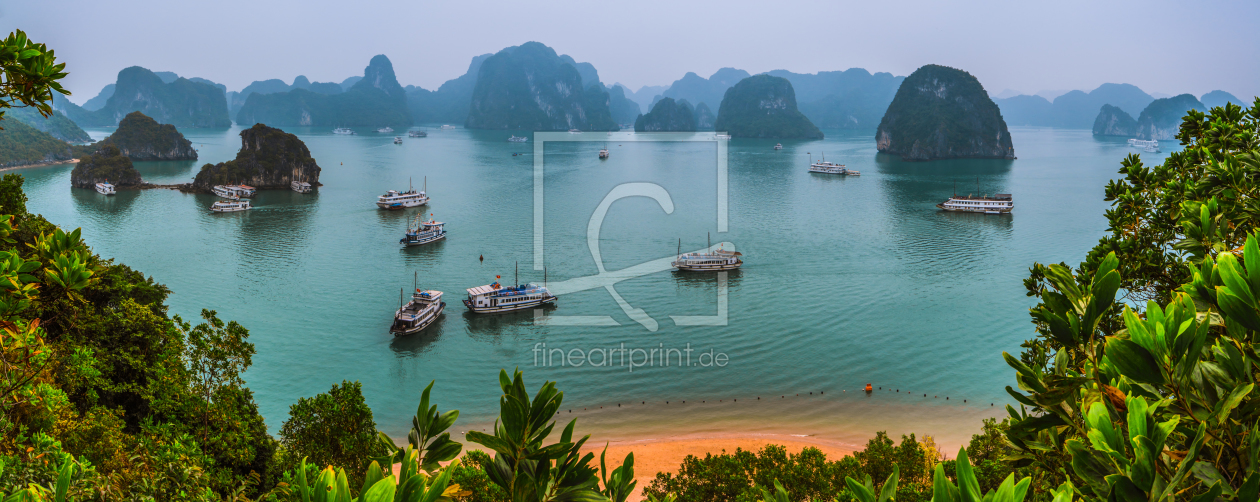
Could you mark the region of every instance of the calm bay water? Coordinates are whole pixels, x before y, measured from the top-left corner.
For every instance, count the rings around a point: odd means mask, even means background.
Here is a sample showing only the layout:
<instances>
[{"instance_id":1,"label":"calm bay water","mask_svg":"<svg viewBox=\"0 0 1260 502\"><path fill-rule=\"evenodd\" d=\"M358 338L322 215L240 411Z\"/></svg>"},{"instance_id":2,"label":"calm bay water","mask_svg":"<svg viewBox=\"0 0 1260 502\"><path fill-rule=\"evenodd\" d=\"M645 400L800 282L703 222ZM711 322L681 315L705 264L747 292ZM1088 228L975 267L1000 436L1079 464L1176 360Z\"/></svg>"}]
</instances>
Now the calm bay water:
<instances>
[{"instance_id":1,"label":"calm bay water","mask_svg":"<svg viewBox=\"0 0 1260 502\"><path fill-rule=\"evenodd\" d=\"M439 407L461 409L461 431L492 419L498 408L497 370L521 367L531 388L555 379L575 411L603 437L742 430L829 435L854 443L876 431L933 433L951 445L979 428L979 417L1002 415L1013 373L1000 358L1032 335L1022 281L1033 261L1077 263L1105 231L1103 188L1129 150L1122 139L1094 139L1087 130L1012 129L1018 161L975 160L910 163L876 154L872 131L828 131L825 141L783 142L784 150L773 151L773 141L731 140L729 148L729 232L717 233L715 145L694 143L610 143L611 159L598 160L599 143L547 144L544 218L548 282L597 274L585 237L592 212L613 187L626 182L654 182L668 190L676 208L668 215L650 198L623 199L613 204L602 226L599 249L610 272L668 256L704 246L707 232L744 253L745 268L729 277L729 320L726 326L676 326L669 316L712 316L719 309L715 276L661 272L620 282L615 291L660 323L655 332L630 319L604 288L563 295L552 315L612 316L619 326L573 327L534 325L531 313L474 318L459 303L467 287L488 284L499 274L509 284L519 261L520 282L543 282L543 273L533 270L533 144L507 143L508 132L430 129L429 137L392 145L392 136L364 131L350 138L295 127L323 169L323 186L309 196L280 190L261 192L246 214L212 214L206 209L216 198L167 190L123 191L111 198L69 187L70 165L25 169L28 209L65 228L80 227L97 254L115 258L171 287L170 310L189 320L207 307L248 327L258 352L246 377L271 430L278 430L291 403L345 380L360 380L381 429L403 436L423 388L433 379ZM446 242L402 250L396 245L414 211L381 212L372 203L382 192L426 180L432 203L422 210L449 224ZM623 364L566 366L539 358L539 343L550 349L691 349L691 366L633 368ZM239 147L239 130L189 130L182 131L200 150L200 161L136 163L146 182L189 182L202 164L232 159ZM421 287L446 291L447 314L423 335L396 339L387 332L400 293L418 272ZM933 207L953 192L976 192L1015 194L1015 213L1005 216L948 214ZM821 154L863 172L858 179L809 174L807 163ZM701 366L701 354L710 350L728 357L725 367ZM856 390L868 382L888 390L867 397Z\"/></svg>"}]
</instances>

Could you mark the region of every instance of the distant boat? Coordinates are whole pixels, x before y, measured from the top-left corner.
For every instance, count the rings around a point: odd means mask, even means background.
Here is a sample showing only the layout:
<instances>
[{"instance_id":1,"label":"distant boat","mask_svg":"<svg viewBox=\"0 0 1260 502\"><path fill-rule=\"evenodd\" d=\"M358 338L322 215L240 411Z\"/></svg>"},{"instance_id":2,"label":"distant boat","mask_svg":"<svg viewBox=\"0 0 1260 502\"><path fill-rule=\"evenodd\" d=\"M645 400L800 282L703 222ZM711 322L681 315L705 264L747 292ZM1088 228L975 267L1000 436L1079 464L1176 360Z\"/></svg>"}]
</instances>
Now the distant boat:
<instances>
[{"instance_id":1,"label":"distant boat","mask_svg":"<svg viewBox=\"0 0 1260 502\"><path fill-rule=\"evenodd\" d=\"M106 195L115 195L116 193L115 186L107 181L95 184L95 190L99 193Z\"/></svg>"},{"instance_id":2,"label":"distant boat","mask_svg":"<svg viewBox=\"0 0 1260 502\"><path fill-rule=\"evenodd\" d=\"M442 313L447 303L441 301L443 292L435 290L422 290L415 287L411 301L399 308L396 312L394 321L389 331L396 336L412 335L423 330L432 324Z\"/></svg>"},{"instance_id":3,"label":"distant boat","mask_svg":"<svg viewBox=\"0 0 1260 502\"><path fill-rule=\"evenodd\" d=\"M342 127L338 127L333 130L333 134L344 135L355 135L356 133L352 130L348 128Z\"/></svg>"},{"instance_id":4,"label":"distant boat","mask_svg":"<svg viewBox=\"0 0 1260 502\"><path fill-rule=\"evenodd\" d=\"M1128 144L1130 147L1139 148L1147 152L1160 152L1158 140L1147 140L1129 139Z\"/></svg>"},{"instance_id":5,"label":"distant boat","mask_svg":"<svg viewBox=\"0 0 1260 502\"><path fill-rule=\"evenodd\" d=\"M948 211L985 213L986 214L1002 214L1011 212L1013 208L1012 194L996 194L992 196L952 196L944 202L936 206L939 208Z\"/></svg>"},{"instance_id":6,"label":"distant boat","mask_svg":"<svg viewBox=\"0 0 1260 502\"><path fill-rule=\"evenodd\" d=\"M491 284L467 289L468 296L464 301L465 306L474 313L499 313L538 307L554 303L556 299L546 287L530 284L503 287L497 281Z\"/></svg>"},{"instance_id":7,"label":"distant boat","mask_svg":"<svg viewBox=\"0 0 1260 502\"><path fill-rule=\"evenodd\" d=\"M378 133L391 133L395 130L388 126L385 127L379 128L377 130Z\"/></svg>"},{"instance_id":8,"label":"distant boat","mask_svg":"<svg viewBox=\"0 0 1260 502\"><path fill-rule=\"evenodd\" d=\"M394 144L402 144L403 142L403 140L401 136L396 136L394 139Z\"/></svg>"},{"instance_id":9,"label":"distant boat","mask_svg":"<svg viewBox=\"0 0 1260 502\"><path fill-rule=\"evenodd\" d=\"M408 130L408 136L414 138L422 138L427 137L427 132L422 130Z\"/></svg>"},{"instance_id":10,"label":"distant boat","mask_svg":"<svg viewBox=\"0 0 1260 502\"><path fill-rule=\"evenodd\" d=\"M293 180L291 183L291 188L294 192L301 193L310 193L313 188L310 183L301 181Z\"/></svg>"},{"instance_id":11,"label":"distant boat","mask_svg":"<svg viewBox=\"0 0 1260 502\"><path fill-rule=\"evenodd\" d=\"M608 159L610 155L608 148L606 146L600 150L599 153L599 157L602 161L604 159Z\"/></svg>"},{"instance_id":12,"label":"distant boat","mask_svg":"<svg viewBox=\"0 0 1260 502\"><path fill-rule=\"evenodd\" d=\"M249 200L232 200L228 201L215 201L209 209L213 212L217 212L221 213L230 212L238 212L253 209Z\"/></svg>"},{"instance_id":13,"label":"distant boat","mask_svg":"<svg viewBox=\"0 0 1260 502\"><path fill-rule=\"evenodd\" d=\"M529 138L522 136L517 136L513 135L508 138L509 143L510 142L516 142L520 143L527 142Z\"/></svg>"},{"instance_id":14,"label":"distant boat","mask_svg":"<svg viewBox=\"0 0 1260 502\"><path fill-rule=\"evenodd\" d=\"M783 148L783 147L781 143L776 143L776 144L773 149L776 150L782 150Z\"/></svg>"},{"instance_id":15,"label":"distant boat","mask_svg":"<svg viewBox=\"0 0 1260 502\"><path fill-rule=\"evenodd\" d=\"M831 162L827 162L825 159L810 164L809 172L813 173L846 175L853 176L857 176L861 173L856 170L847 169L845 165Z\"/></svg>"},{"instance_id":16,"label":"distant boat","mask_svg":"<svg viewBox=\"0 0 1260 502\"><path fill-rule=\"evenodd\" d=\"M715 139L726 140L730 140L731 138L732 137L728 134L720 133L719 134L715 134Z\"/></svg>"},{"instance_id":17,"label":"distant boat","mask_svg":"<svg viewBox=\"0 0 1260 502\"><path fill-rule=\"evenodd\" d=\"M579 134L582 132L578 129L570 129L568 132L571 134Z\"/></svg>"},{"instance_id":18,"label":"distant boat","mask_svg":"<svg viewBox=\"0 0 1260 502\"><path fill-rule=\"evenodd\" d=\"M456 126L452 125L443 125L440 127L443 131L444 130L456 129Z\"/></svg>"},{"instance_id":19,"label":"distant boat","mask_svg":"<svg viewBox=\"0 0 1260 502\"><path fill-rule=\"evenodd\" d=\"M256 192L255 187L244 185L216 185L212 187L212 192L220 197L227 199L251 198Z\"/></svg>"}]
</instances>

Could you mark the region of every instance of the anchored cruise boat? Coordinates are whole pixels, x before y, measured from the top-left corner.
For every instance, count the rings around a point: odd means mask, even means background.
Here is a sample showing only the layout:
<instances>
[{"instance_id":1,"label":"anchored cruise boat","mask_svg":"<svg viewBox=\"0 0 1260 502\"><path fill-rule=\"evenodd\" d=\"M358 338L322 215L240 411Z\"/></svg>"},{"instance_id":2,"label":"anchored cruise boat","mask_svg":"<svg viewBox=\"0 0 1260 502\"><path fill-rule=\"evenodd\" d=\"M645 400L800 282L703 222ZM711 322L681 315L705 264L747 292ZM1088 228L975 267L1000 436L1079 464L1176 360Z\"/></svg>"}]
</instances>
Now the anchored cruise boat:
<instances>
[{"instance_id":1,"label":"anchored cruise boat","mask_svg":"<svg viewBox=\"0 0 1260 502\"><path fill-rule=\"evenodd\" d=\"M606 146L600 150L599 153L599 158L602 159L608 159L610 155L608 148Z\"/></svg>"},{"instance_id":2,"label":"anchored cruise boat","mask_svg":"<svg viewBox=\"0 0 1260 502\"><path fill-rule=\"evenodd\" d=\"M394 210L410 207L417 207L427 205L429 198L424 190L418 192L409 187L409 191L399 192L395 190L390 190L385 194L378 197L377 206L382 209ZM427 176L424 184L427 186Z\"/></svg>"},{"instance_id":3,"label":"anchored cruise boat","mask_svg":"<svg viewBox=\"0 0 1260 502\"><path fill-rule=\"evenodd\" d=\"M415 288L411 301L397 310L390 331L395 336L401 336L414 334L423 330L429 326L441 315L447 303L441 301L443 292L434 290L423 290Z\"/></svg>"},{"instance_id":4,"label":"anchored cruise boat","mask_svg":"<svg viewBox=\"0 0 1260 502\"><path fill-rule=\"evenodd\" d=\"M860 176L860 171L849 169L843 164L839 164L825 161L825 157L821 160L810 164L809 172L825 174L834 174L850 176Z\"/></svg>"},{"instance_id":5,"label":"anchored cruise boat","mask_svg":"<svg viewBox=\"0 0 1260 502\"><path fill-rule=\"evenodd\" d=\"M417 138L422 138L427 137L427 132L423 130L408 130L408 137Z\"/></svg>"},{"instance_id":6,"label":"anchored cruise boat","mask_svg":"<svg viewBox=\"0 0 1260 502\"><path fill-rule=\"evenodd\" d=\"M221 197L229 199L248 198L253 196L256 192L255 187L244 185L216 185L211 188L213 193Z\"/></svg>"},{"instance_id":7,"label":"anchored cruise boat","mask_svg":"<svg viewBox=\"0 0 1260 502\"><path fill-rule=\"evenodd\" d=\"M528 138L523 136L519 136L511 135L508 139L509 142L515 142L520 143L527 142Z\"/></svg>"},{"instance_id":8,"label":"anchored cruise boat","mask_svg":"<svg viewBox=\"0 0 1260 502\"><path fill-rule=\"evenodd\" d=\"M962 196L954 195L936 207L948 211L975 212L989 214L999 214L1010 213L1013 208L1012 194L995 194L991 197L987 196Z\"/></svg>"},{"instance_id":9,"label":"anchored cruise boat","mask_svg":"<svg viewBox=\"0 0 1260 502\"><path fill-rule=\"evenodd\" d=\"M432 219L432 214L429 221L422 221L423 213L418 213L410 225L404 237L398 242L406 247L422 245L444 239L446 235L443 222L437 222Z\"/></svg>"},{"instance_id":10,"label":"anchored cruise boat","mask_svg":"<svg viewBox=\"0 0 1260 502\"><path fill-rule=\"evenodd\" d=\"M115 195L116 191L115 186L107 181L99 183L95 183L95 190L99 193L106 195Z\"/></svg>"},{"instance_id":11,"label":"anchored cruise boat","mask_svg":"<svg viewBox=\"0 0 1260 502\"><path fill-rule=\"evenodd\" d=\"M555 303L556 297L545 287L534 284L526 284L515 286L501 286L497 281L491 284L467 289L468 296L464 301L465 306L474 313L501 313L532 308Z\"/></svg>"},{"instance_id":12,"label":"anchored cruise boat","mask_svg":"<svg viewBox=\"0 0 1260 502\"><path fill-rule=\"evenodd\" d=\"M348 128L342 127L338 127L333 130L333 134L344 135L356 135L355 131Z\"/></svg>"},{"instance_id":13,"label":"anchored cruise boat","mask_svg":"<svg viewBox=\"0 0 1260 502\"><path fill-rule=\"evenodd\" d=\"M719 249L710 253L694 253L680 254L671 265L681 271L724 271L737 269L742 266L741 253Z\"/></svg>"}]
</instances>

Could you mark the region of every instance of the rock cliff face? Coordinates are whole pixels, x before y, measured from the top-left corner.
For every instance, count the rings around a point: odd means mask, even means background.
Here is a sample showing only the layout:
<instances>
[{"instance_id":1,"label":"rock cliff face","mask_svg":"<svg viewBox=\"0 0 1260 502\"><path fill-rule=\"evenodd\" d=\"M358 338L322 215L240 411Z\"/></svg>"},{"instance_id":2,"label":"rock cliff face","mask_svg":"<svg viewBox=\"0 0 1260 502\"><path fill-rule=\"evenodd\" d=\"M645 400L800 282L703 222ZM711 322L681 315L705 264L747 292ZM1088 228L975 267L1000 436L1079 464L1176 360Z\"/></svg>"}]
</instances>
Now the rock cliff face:
<instances>
[{"instance_id":1,"label":"rock cliff face","mask_svg":"<svg viewBox=\"0 0 1260 502\"><path fill-rule=\"evenodd\" d=\"M617 124L633 124L641 112L639 105L625 96L624 89L620 86L615 86L607 91L610 97L609 106L612 117Z\"/></svg>"},{"instance_id":2,"label":"rock cliff face","mask_svg":"<svg viewBox=\"0 0 1260 502\"><path fill-rule=\"evenodd\" d=\"M486 59L480 68L471 100L465 127L472 129L519 129L541 131L571 130L600 131L619 130L609 108L609 95L598 82L584 82L580 70L569 62L573 59L560 56L552 49L540 43L529 42L520 46L507 48Z\"/></svg>"},{"instance_id":3,"label":"rock cliff face","mask_svg":"<svg viewBox=\"0 0 1260 502\"><path fill-rule=\"evenodd\" d=\"M114 92L99 110L91 111L68 103L64 110L69 118L82 127L116 126L128 114L134 111L140 111L160 122L181 127L210 127L219 128L231 126L225 93L214 84L178 78L167 84L158 74L138 66L125 69L119 72Z\"/></svg>"},{"instance_id":4,"label":"rock cliff face","mask_svg":"<svg viewBox=\"0 0 1260 502\"><path fill-rule=\"evenodd\" d=\"M396 128L409 127L413 122L404 89L397 82L392 64L385 55L377 55L371 59L364 72L364 76L343 93L326 94L310 89L298 87L288 91L268 94L255 92L247 96L235 119L238 124L245 125L264 123L282 126L318 126L325 127L348 126L375 127L388 126Z\"/></svg>"},{"instance_id":5,"label":"rock cliff face","mask_svg":"<svg viewBox=\"0 0 1260 502\"><path fill-rule=\"evenodd\" d=\"M691 111L685 106L671 98L664 98L656 103L648 114L639 116L635 121L634 130L638 132L675 132L696 131L695 121Z\"/></svg>"},{"instance_id":6,"label":"rock cliff face","mask_svg":"<svg viewBox=\"0 0 1260 502\"><path fill-rule=\"evenodd\" d=\"M196 176L192 185L193 190L208 192L214 185L227 184L244 184L253 186L258 189L289 189L292 180L305 181L319 187L319 177L321 170L302 141L292 134L260 124L254 126L241 132L242 146L234 160L212 165L205 164Z\"/></svg>"},{"instance_id":7,"label":"rock cliff face","mask_svg":"<svg viewBox=\"0 0 1260 502\"><path fill-rule=\"evenodd\" d=\"M1131 137L1135 134L1137 123L1132 116L1125 112L1120 108L1109 105L1103 105L1100 110L1099 114L1095 121L1092 131L1094 136L1122 136Z\"/></svg>"},{"instance_id":8,"label":"rock cliff face","mask_svg":"<svg viewBox=\"0 0 1260 502\"><path fill-rule=\"evenodd\" d=\"M1182 119L1190 109L1206 111L1206 107L1196 98L1189 93L1168 98L1156 99L1142 111L1137 121L1136 138L1146 140L1169 140L1174 139L1179 130Z\"/></svg>"},{"instance_id":9,"label":"rock cliff face","mask_svg":"<svg viewBox=\"0 0 1260 502\"><path fill-rule=\"evenodd\" d=\"M707 105L708 104L702 102L697 105L693 112L695 120L695 126L696 130L713 130L714 128L715 116Z\"/></svg>"},{"instance_id":10,"label":"rock cliff face","mask_svg":"<svg viewBox=\"0 0 1260 502\"><path fill-rule=\"evenodd\" d=\"M126 156L134 161L171 160L194 160L199 157L189 141L170 124L161 124L138 111L129 114L120 122L117 130L101 142L115 145Z\"/></svg>"},{"instance_id":11,"label":"rock cliff face","mask_svg":"<svg viewBox=\"0 0 1260 502\"><path fill-rule=\"evenodd\" d=\"M72 171L71 176L71 185L80 188L94 188L95 184L101 182L108 182L114 184L118 188L126 188L139 186L143 183L140 174L134 167L131 160L122 153L119 148L111 144L104 144L95 153L83 157Z\"/></svg>"},{"instance_id":12,"label":"rock cliff face","mask_svg":"<svg viewBox=\"0 0 1260 502\"><path fill-rule=\"evenodd\" d=\"M998 109L975 77L964 71L944 66L928 65L918 69L904 80L879 125L876 136L878 152L902 156L906 160L928 160L954 158L988 158L1015 159L1010 133Z\"/></svg>"},{"instance_id":13,"label":"rock cliff face","mask_svg":"<svg viewBox=\"0 0 1260 502\"><path fill-rule=\"evenodd\" d=\"M745 78L726 91L713 126L715 130L728 132L732 137L783 139L799 138L804 139L822 139L824 134L798 110L795 93L791 83L783 78L762 74Z\"/></svg>"}]
</instances>

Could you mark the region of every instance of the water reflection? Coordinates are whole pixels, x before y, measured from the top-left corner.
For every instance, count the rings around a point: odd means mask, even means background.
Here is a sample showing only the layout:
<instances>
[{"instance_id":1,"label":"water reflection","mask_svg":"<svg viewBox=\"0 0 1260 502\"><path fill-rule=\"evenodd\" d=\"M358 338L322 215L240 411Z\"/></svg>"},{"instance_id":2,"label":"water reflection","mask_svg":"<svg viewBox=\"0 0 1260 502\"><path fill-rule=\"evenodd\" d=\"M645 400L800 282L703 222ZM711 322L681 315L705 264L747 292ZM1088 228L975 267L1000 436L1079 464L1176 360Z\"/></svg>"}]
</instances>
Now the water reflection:
<instances>
[{"instance_id":1,"label":"water reflection","mask_svg":"<svg viewBox=\"0 0 1260 502\"><path fill-rule=\"evenodd\" d=\"M679 290L692 290L715 291L718 286L718 273L714 272L682 271L678 270L673 270L672 275ZM743 268L726 272L727 276L727 284L729 288L735 288L740 285L743 274Z\"/></svg>"},{"instance_id":2,"label":"water reflection","mask_svg":"<svg viewBox=\"0 0 1260 502\"><path fill-rule=\"evenodd\" d=\"M138 162L132 163L147 183L170 184L191 182L200 168L204 163L197 160L183 160L179 161L152 161Z\"/></svg>"},{"instance_id":3,"label":"water reflection","mask_svg":"<svg viewBox=\"0 0 1260 502\"><path fill-rule=\"evenodd\" d=\"M427 328L420 332L412 335L393 337L389 344L391 351L400 359L409 359L417 357L426 352L433 350L435 343L442 338L445 330L444 326L446 319L450 314L449 310L444 310L443 314ZM449 301L446 309L453 308ZM388 332L388 325L384 330Z\"/></svg>"},{"instance_id":4,"label":"water reflection","mask_svg":"<svg viewBox=\"0 0 1260 502\"><path fill-rule=\"evenodd\" d=\"M119 189L115 195L109 196L97 192L93 189L69 187L69 190L77 210L85 212L95 218L114 221L129 215L136 199L142 195L145 190L131 189Z\"/></svg>"}]
</instances>

